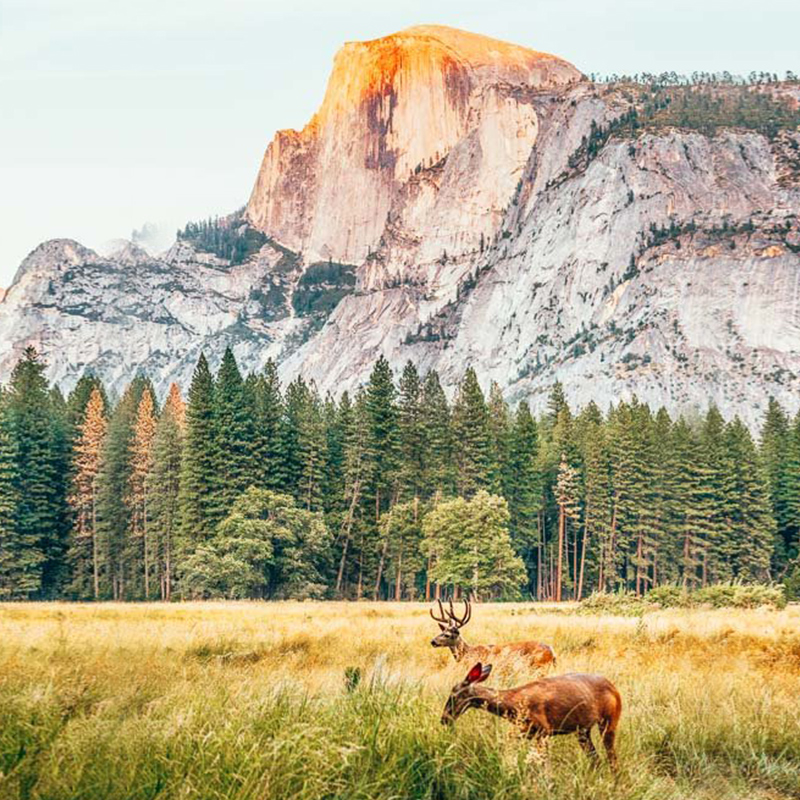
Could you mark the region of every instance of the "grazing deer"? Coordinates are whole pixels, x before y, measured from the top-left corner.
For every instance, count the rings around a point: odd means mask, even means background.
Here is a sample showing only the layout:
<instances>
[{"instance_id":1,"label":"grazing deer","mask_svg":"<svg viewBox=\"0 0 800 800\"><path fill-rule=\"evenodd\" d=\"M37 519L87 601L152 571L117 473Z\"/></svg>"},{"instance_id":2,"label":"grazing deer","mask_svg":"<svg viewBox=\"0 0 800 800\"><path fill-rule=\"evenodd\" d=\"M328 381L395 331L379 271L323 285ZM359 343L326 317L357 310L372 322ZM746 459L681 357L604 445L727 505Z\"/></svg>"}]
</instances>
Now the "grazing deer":
<instances>
[{"instance_id":1,"label":"grazing deer","mask_svg":"<svg viewBox=\"0 0 800 800\"><path fill-rule=\"evenodd\" d=\"M595 725L599 727L612 771L617 769L615 737L622 706L621 696L615 687L604 676L575 673L541 679L520 687L504 690L493 689L477 685L489 678L492 668L490 664L483 666L480 662L474 665L463 681L453 687L441 719L442 724L450 725L469 708L480 708L508 720L520 728L522 734L541 743L549 736L576 733L581 747L595 762L598 755L591 738L591 730Z\"/></svg>"},{"instance_id":2,"label":"grazing deer","mask_svg":"<svg viewBox=\"0 0 800 800\"><path fill-rule=\"evenodd\" d=\"M533 666L539 667L556 662L554 650L548 645L533 641L520 642L501 645L484 645L472 646L467 644L461 635L460 629L471 619L471 603L465 599L465 613L459 618L455 613L451 599L449 603L449 611L445 609L439 599L439 617L430 608L430 615L439 625L441 632L431 641L432 647L449 647L456 661L477 659L486 660L511 656L518 656L524 658Z\"/></svg>"}]
</instances>

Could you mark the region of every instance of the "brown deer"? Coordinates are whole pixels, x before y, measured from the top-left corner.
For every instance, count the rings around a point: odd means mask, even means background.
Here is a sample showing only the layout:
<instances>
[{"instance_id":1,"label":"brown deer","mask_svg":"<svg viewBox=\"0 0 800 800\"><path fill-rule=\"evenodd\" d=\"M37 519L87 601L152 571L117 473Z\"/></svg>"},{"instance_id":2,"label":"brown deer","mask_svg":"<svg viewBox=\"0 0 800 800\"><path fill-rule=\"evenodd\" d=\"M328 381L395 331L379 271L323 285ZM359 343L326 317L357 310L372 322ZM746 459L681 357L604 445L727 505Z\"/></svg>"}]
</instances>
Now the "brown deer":
<instances>
[{"instance_id":1,"label":"brown deer","mask_svg":"<svg viewBox=\"0 0 800 800\"><path fill-rule=\"evenodd\" d=\"M449 601L449 609L445 609L438 599L439 617L430 608L430 615L439 625L441 632L431 642L432 647L449 647L456 661L478 659L484 661L494 658L517 656L524 658L533 666L540 667L550 664L555 664L556 659L553 649L548 645L534 641L519 642L502 645L482 645L472 646L466 643L461 635L461 628L468 623L471 617L471 603L466 599L464 613L460 618L455 613L452 600Z\"/></svg>"},{"instance_id":2,"label":"brown deer","mask_svg":"<svg viewBox=\"0 0 800 800\"><path fill-rule=\"evenodd\" d=\"M480 708L508 720L519 727L522 734L543 744L548 736L576 733L581 747L595 762L598 755L591 738L591 729L598 725L611 769L617 769L615 738L622 707L621 696L611 682L599 675L574 673L541 679L516 688L501 690L479 686L489 677L492 668L490 664L483 666L480 662L474 665L463 681L454 686L446 703L441 720L442 724L452 725L458 717L470 708Z\"/></svg>"}]
</instances>

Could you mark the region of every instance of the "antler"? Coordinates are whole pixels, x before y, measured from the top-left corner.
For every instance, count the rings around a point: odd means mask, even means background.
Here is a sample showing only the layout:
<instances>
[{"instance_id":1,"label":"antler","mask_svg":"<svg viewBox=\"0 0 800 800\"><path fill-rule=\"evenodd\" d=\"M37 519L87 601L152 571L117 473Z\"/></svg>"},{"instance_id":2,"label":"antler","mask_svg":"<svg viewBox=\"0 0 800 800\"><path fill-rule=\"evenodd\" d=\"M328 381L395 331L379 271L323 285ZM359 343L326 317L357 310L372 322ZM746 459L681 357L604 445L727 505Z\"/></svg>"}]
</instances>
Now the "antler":
<instances>
[{"instance_id":1,"label":"antler","mask_svg":"<svg viewBox=\"0 0 800 800\"><path fill-rule=\"evenodd\" d=\"M431 616L437 623L446 624L448 623L448 616L442 605L440 598L437 602L438 602L440 616L438 617L434 614L433 609L428 609Z\"/></svg>"},{"instance_id":2,"label":"antler","mask_svg":"<svg viewBox=\"0 0 800 800\"><path fill-rule=\"evenodd\" d=\"M449 606L448 615L453 624L459 629L468 623L471 617L471 605L468 599L464 599L465 609L463 616L459 618L455 613L452 598L449 602Z\"/></svg>"}]
</instances>

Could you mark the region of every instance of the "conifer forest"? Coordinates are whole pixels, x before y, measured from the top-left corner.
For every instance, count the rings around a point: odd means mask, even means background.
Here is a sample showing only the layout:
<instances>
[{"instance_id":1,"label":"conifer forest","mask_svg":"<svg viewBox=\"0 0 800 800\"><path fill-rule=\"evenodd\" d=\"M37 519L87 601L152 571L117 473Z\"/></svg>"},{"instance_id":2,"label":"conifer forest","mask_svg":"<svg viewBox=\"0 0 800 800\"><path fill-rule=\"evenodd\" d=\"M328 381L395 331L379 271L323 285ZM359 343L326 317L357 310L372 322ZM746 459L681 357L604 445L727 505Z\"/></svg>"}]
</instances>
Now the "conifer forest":
<instances>
[{"instance_id":1,"label":"conifer forest","mask_svg":"<svg viewBox=\"0 0 800 800\"><path fill-rule=\"evenodd\" d=\"M738 418L725 420L713 406L702 417L678 418L633 400L603 411L594 405L571 409L559 384L552 386L547 412L535 419L526 402L510 408L496 386L482 387L479 374L468 368L451 399L434 371L422 376L411 362L396 376L382 357L375 364L368 383L355 393L323 397L300 377L283 387L272 362L260 374L242 375L229 349L214 374L202 355L184 392L175 384L162 399L145 376L135 378L119 398L111 397L97 377L84 375L66 398L45 379L46 363L29 347L0 395L0 599L155 600L216 598L419 599L467 595L481 599L579 600L594 592L628 591L639 595L664 584L692 590L718 583L784 583L791 595L797 592L800 521L800 423L772 400L756 437Z\"/></svg>"}]
</instances>

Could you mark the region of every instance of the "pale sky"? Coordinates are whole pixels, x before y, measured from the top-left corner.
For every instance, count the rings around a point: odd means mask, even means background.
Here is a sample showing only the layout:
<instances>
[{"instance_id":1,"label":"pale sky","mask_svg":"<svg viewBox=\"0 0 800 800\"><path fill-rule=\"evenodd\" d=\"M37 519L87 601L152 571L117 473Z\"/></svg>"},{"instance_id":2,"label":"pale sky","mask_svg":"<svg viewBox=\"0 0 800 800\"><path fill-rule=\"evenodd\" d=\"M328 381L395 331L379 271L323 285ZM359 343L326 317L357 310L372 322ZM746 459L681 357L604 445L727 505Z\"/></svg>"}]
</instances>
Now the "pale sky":
<instances>
[{"instance_id":1,"label":"pale sky","mask_svg":"<svg viewBox=\"0 0 800 800\"><path fill-rule=\"evenodd\" d=\"M500 38L565 57L586 73L656 71L800 71L800 3L795 0L691 0L400 0L390 3L377 0L145 0L0 0L0 286L8 286L20 261L43 239L68 236L94 248L113 238L125 237L148 220L171 232L188 220L228 212L245 204L266 146L277 128L302 127L320 103L334 54L343 41L375 38L415 24L445 24Z\"/></svg>"}]
</instances>

